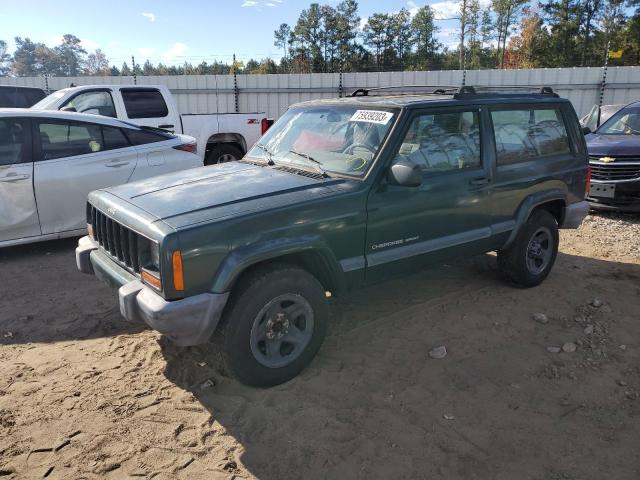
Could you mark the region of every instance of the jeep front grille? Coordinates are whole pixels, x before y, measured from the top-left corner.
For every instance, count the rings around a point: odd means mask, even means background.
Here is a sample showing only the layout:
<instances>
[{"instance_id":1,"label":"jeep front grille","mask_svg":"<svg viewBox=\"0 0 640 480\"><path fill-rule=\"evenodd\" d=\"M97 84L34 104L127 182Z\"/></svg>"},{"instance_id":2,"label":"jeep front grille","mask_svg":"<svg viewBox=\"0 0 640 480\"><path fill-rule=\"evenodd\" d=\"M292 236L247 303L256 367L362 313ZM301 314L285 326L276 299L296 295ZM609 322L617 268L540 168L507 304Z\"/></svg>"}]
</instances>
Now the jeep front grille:
<instances>
[{"instance_id":1,"label":"jeep front grille","mask_svg":"<svg viewBox=\"0 0 640 480\"><path fill-rule=\"evenodd\" d=\"M631 180L640 178L640 157L615 157L615 160L611 162L603 162L599 156L589 156L591 171L591 178L595 180L606 181L610 181Z\"/></svg>"},{"instance_id":2,"label":"jeep front grille","mask_svg":"<svg viewBox=\"0 0 640 480\"><path fill-rule=\"evenodd\" d=\"M141 266L148 256L149 246L149 240L115 221L88 203L87 221L91 223L93 229L94 239L112 258L132 272L139 274Z\"/></svg>"}]
</instances>

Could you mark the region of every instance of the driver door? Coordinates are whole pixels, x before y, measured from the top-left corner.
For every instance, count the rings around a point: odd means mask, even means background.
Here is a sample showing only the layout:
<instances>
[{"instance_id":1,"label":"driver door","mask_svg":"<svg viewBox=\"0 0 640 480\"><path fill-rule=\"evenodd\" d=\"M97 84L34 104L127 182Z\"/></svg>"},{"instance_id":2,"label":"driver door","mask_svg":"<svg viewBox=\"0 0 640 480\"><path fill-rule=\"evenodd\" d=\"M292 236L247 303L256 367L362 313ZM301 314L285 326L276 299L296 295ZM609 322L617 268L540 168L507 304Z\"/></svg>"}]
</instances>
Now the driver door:
<instances>
[{"instance_id":1,"label":"driver door","mask_svg":"<svg viewBox=\"0 0 640 480\"><path fill-rule=\"evenodd\" d=\"M492 157L482 140L485 118L479 108L465 109L417 110L408 121L401 145L397 149L393 160L404 159L419 165L422 171L422 184L418 187L395 186L385 179L371 191L368 201L368 224L365 250L367 262L366 281L381 280L394 273L400 273L461 252L476 253L486 251L492 235L491 174L490 161Z\"/></svg>"},{"instance_id":2,"label":"driver door","mask_svg":"<svg viewBox=\"0 0 640 480\"><path fill-rule=\"evenodd\" d=\"M41 234L38 215L33 186L33 171L34 165L32 160L30 121L25 118L0 118L0 242L38 236Z\"/></svg>"}]
</instances>

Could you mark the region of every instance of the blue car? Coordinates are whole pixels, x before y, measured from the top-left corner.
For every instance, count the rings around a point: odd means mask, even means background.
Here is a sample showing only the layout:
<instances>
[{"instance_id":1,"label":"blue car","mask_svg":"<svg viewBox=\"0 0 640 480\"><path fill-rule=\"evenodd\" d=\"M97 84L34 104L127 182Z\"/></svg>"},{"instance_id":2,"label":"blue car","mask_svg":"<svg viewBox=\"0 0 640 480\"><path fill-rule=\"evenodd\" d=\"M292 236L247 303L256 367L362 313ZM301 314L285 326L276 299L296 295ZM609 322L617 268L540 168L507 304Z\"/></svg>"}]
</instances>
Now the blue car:
<instances>
[{"instance_id":1,"label":"blue car","mask_svg":"<svg viewBox=\"0 0 640 480\"><path fill-rule=\"evenodd\" d=\"M593 209L634 212L640 212L640 101L629 104L620 110L599 127L595 132L587 134L586 139L591 170L591 188L587 199Z\"/></svg>"}]
</instances>

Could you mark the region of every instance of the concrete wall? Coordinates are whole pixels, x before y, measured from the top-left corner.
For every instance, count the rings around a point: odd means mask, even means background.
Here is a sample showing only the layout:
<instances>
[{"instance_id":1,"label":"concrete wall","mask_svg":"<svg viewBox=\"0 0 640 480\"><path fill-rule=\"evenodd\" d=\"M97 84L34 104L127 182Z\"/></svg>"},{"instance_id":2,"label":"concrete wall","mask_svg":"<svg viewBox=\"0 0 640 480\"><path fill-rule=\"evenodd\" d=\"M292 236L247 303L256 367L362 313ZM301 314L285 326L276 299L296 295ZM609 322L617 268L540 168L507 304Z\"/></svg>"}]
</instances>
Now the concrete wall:
<instances>
[{"instance_id":1,"label":"concrete wall","mask_svg":"<svg viewBox=\"0 0 640 480\"><path fill-rule=\"evenodd\" d=\"M240 112L266 112L269 117L277 118L293 103L312 99L337 97L341 92L347 94L358 88L397 85L443 85L460 86L462 79L463 71L432 71L428 72L397 72L302 74L237 75L238 105ZM598 100L602 78L602 67L513 70L483 70L466 72L466 85L514 85L531 86L548 85L562 96L571 100L579 116L585 115ZM163 84L169 87L176 96L181 113L226 113L235 111L234 80L232 75L189 75L185 76L138 76L136 80L139 85ZM607 72L604 104L628 103L634 100L640 100L640 67L610 67ZM134 84L134 77L53 77L46 80L42 77L0 77L0 84L35 86L55 90L66 87L73 83L77 85L96 84Z\"/></svg>"}]
</instances>

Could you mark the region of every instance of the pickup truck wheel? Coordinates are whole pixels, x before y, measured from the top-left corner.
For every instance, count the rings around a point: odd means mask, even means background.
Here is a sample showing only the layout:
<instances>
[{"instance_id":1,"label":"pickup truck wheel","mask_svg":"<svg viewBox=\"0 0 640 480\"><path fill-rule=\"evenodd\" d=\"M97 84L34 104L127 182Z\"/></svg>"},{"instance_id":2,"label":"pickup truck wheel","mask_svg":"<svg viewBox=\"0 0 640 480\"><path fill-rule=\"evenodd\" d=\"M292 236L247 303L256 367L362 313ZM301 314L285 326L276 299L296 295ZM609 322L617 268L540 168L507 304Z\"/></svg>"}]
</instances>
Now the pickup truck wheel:
<instances>
[{"instance_id":1,"label":"pickup truck wheel","mask_svg":"<svg viewBox=\"0 0 640 480\"><path fill-rule=\"evenodd\" d=\"M302 371L316 355L324 339L328 318L328 306L324 289L315 277L303 270L295 267L281 266L261 269L241 280L233 293L220 325L213 338L222 357L224 369L244 383L252 386L269 387L288 381Z\"/></svg>"},{"instance_id":2,"label":"pickup truck wheel","mask_svg":"<svg viewBox=\"0 0 640 480\"><path fill-rule=\"evenodd\" d=\"M211 165L220 163L224 163L238 160L242 159L244 155L241 150L237 147L231 144L226 144L218 144L213 147L208 155L205 161L205 165Z\"/></svg>"},{"instance_id":3,"label":"pickup truck wheel","mask_svg":"<svg viewBox=\"0 0 640 480\"><path fill-rule=\"evenodd\" d=\"M548 212L544 210L535 210L521 229L512 245L507 249L498 251L498 265L501 272L510 282L522 287L531 287L539 285L549 274L557 257L559 241L558 226L554 217Z\"/></svg>"}]
</instances>

